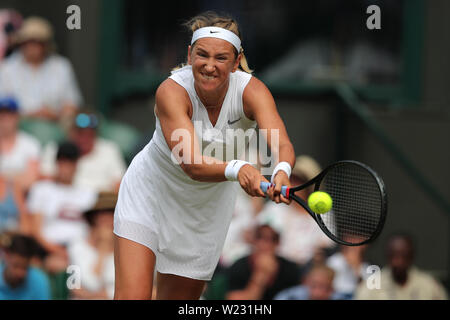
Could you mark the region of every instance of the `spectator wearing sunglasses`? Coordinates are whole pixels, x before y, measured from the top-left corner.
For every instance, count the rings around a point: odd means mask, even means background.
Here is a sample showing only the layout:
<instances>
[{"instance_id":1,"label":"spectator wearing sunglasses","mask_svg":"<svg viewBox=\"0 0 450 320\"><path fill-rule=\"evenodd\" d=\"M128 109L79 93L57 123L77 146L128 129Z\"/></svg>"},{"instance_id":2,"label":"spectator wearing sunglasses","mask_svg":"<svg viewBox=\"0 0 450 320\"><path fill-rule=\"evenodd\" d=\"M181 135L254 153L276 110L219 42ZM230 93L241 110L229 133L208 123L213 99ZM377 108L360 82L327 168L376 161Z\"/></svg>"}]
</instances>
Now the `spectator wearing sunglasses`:
<instances>
[{"instance_id":1,"label":"spectator wearing sunglasses","mask_svg":"<svg viewBox=\"0 0 450 320\"><path fill-rule=\"evenodd\" d=\"M125 162L118 146L112 141L107 140L98 136L99 118L97 114L89 110L80 110L76 115L69 131L69 136L70 140L77 145L80 150L80 158L78 164L77 171L74 178L74 185L81 187L87 187L99 192L118 191L121 179L126 169ZM51 143L44 148L43 156L41 162L41 173L45 176L51 177L55 175L56 143Z\"/></svg>"}]
</instances>

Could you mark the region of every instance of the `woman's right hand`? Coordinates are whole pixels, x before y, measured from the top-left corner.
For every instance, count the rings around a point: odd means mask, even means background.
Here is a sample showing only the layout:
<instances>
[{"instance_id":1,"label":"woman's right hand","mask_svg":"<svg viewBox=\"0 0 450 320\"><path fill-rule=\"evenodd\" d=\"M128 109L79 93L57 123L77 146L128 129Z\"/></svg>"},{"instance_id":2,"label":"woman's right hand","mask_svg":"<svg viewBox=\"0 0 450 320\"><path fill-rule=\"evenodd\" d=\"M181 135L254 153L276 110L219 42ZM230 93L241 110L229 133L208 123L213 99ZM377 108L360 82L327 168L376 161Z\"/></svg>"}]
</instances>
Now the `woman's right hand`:
<instances>
[{"instance_id":1,"label":"woman's right hand","mask_svg":"<svg viewBox=\"0 0 450 320\"><path fill-rule=\"evenodd\" d=\"M238 180L241 186L248 195L255 197L265 197L264 192L260 189L260 184L262 181L269 182L264 176L262 176L258 169L255 168L248 163L240 168L238 175Z\"/></svg>"}]
</instances>

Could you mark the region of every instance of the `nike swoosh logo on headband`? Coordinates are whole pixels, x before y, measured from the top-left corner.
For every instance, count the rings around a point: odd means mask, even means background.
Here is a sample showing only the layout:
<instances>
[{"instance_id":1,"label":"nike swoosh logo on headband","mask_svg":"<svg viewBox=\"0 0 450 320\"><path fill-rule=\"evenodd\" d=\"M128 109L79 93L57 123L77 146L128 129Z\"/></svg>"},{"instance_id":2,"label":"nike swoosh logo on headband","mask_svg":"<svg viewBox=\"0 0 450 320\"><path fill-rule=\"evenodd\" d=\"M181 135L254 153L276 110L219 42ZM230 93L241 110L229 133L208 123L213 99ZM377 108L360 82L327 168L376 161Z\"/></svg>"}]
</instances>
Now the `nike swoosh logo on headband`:
<instances>
[{"instance_id":1,"label":"nike swoosh logo on headband","mask_svg":"<svg viewBox=\"0 0 450 320\"><path fill-rule=\"evenodd\" d=\"M210 33L220 33L220 31L214 31L210 30Z\"/></svg>"}]
</instances>

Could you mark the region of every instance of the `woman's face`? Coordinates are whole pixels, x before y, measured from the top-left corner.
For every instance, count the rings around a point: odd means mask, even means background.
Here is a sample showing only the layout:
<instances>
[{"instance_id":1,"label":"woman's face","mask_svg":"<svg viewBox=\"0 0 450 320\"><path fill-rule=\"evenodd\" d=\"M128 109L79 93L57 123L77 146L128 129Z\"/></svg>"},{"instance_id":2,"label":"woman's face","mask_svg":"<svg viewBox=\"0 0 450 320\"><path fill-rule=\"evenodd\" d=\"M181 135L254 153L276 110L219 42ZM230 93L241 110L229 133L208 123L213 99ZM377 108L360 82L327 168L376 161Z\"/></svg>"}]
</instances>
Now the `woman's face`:
<instances>
[{"instance_id":1,"label":"woman's face","mask_svg":"<svg viewBox=\"0 0 450 320\"><path fill-rule=\"evenodd\" d=\"M235 50L232 44L224 40L215 38L203 38L198 40L197 40L194 46L189 46L188 53L188 62L192 67L194 77L196 85L199 89L205 92L210 92L221 88L227 85L230 72L235 72L239 66L240 54L236 59Z\"/></svg>"}]
</instances>

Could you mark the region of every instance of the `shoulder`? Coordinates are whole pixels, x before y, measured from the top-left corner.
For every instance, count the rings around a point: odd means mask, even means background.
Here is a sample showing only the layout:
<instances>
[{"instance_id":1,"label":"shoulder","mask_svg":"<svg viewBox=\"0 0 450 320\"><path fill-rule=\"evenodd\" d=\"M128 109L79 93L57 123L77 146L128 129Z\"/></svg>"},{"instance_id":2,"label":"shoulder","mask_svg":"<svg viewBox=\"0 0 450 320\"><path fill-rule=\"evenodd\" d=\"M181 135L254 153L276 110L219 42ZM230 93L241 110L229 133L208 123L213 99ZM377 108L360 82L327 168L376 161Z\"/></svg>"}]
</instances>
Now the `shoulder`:
<instances>
[{"instance_id":1,"label":"shoulder","mask_svg":"<svg viewBox=\"0 0 450 320\"><path fill-rule=\"evenodd\" d=\"M99 149L102 153L104 155L103 153L106 152L113 153L120 152L120 148L119 147L114 141L99 137L98 137L96 141L95 147Z\"/></svg>"},{"instance_id":2,"label":"shoulder","mask_svg":"<svg viewBox=\"0 0 450 320\"><path fill-rule=\"evenodd\" d=\"M18 134L18 142L23 146L28 148L39 149L40 149L40 144L38 140L34 137L27 133L22 131L21 130Z\"/></svg>"},{"instance_id":3,"label":"shoulder","mask_svg":"<svg viewBox=\"0 0 450 320\"><path fill-rule=\"evenodd\" d=\"M271 96L271 94L268 88L267 87L261 80L254 76L251 76L251 77L244 91L243 96L244 101L250 99L254 99L261 96L261 94L266 97L266 95Z\"/></svg>"},{"instance_id":4,"label":"shoulder","mask_svg":"<svg viewBox=\"0 0 450 320\"><path fill-rule=\"evenodd\" d=\"M253 78L252 74L240 70L236 70L236 71L230 74L230 78L242 85L243 88L245 88L251 80Z\"/></svg>"},{"instance_id":5,"label":"shoulder","mask_svg":"<svg viewBox=\"0 0 450 320\"><path fill-rule=\"evenodd\" d=\"M32 285L40 286L44 285L48 285L48 279L46 274L41 270L35 267L30 267L29 270L29 280Z\"/></svg>"},{"instance_id":6,"label":"shoulder","mask_svg":"<svg viewBox=\"0 0 450 320\"><path fill-rule=\"evenodd\" d=\"M190 100L189 95L185 88L172 79L168 78L160 84L157 90L155 95L157 115L161 112L173 111L172 110L174 107L176 111L185 111L187 112L190 105Z\"/></svg>"},{"instance_id":7,"label":"shoulder","mask_svg":"<svg viewBox=\"0 0 450 320\"><path fill-rule=\"evenodd\" d=\"M72 68L72 66L69 60L66 58L60 55L56 54L53 54L48 57L46 62L49 66L59 68L65 70L71 70Z\"/></svg>"},{"instance_id":8,"label":"shoulder","mask_svg":"<svg viewBox=\"0 0 450 320\"><path fill-rule=\"evenodd\" d=\"M15 68L20 65L21 65L22 59L22 54L19 52L15 52L17 53L14 53L3 61L1 65L2 68L1 69L5 71L12 69L10 68Z\"/></svg>"},{"instance_id":9,"label":"shoulder","mask_svg":"<svg viewBox=\"0 0 450 320\"><path fill-rule=\"evenodd\" d=\"M252 76L245 88L242 96L242 100L244 105L244 109L246 113L250 119L256 119L256 114L267 113L270 115L272 111L276 111L275 102L273 97L266 85L260 80L256 77Z\"/></svg>"},{"instance_id":10,"label":"shoulder","mask_svg":"<svg viewBox=\"0 0 450 320\"><path fill-rule=\"evenodd\" d=\"M429 285L438 285L438 283L434 277L430 274L424 271L419 269L416 267L411 267L410 273L415 280L424 284L424 285L428 284Z\"/></svg>"},{"instance_id":11,"label":"shoulder","mask_svg":"<svg viewBox=\"0 0 450 320\"><path fill-rule=\"evenodd\" d=\"M178 97L185 97L189 96L185 88L174 80L170 78L168 78L161 83L156 91L156 99L162 101L160 100L164 100L172 98L173 96Z\"/></svg>"},{"instance_id":12,"label":"shoulder","mask_svg":"<svg viewBox=\"0 0 450 320\"><path fill-rule=\"evenodd\" d=\"M38 181L33 184L30 190L30 194L40 193L51 192L54 190L55 186L54 182L53 182L49 180L40 180L42 181Z\"/></svg>"}]
</instances>

